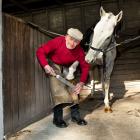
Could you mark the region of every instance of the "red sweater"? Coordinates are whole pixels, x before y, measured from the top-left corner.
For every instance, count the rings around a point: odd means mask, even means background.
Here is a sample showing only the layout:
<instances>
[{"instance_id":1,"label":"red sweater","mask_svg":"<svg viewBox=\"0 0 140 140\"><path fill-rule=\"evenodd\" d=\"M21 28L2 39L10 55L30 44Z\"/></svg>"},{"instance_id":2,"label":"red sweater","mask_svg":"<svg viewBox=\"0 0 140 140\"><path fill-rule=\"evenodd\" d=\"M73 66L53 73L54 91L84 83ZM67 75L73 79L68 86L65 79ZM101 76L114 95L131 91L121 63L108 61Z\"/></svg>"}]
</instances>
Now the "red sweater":
<instances>
[{"instance_id":1,"label":"red sweater","mask_svg":"<svg viewBox=\"0 0 140 140\"><path fill-rule=\"evenodd\" d=\"M56 64L65 66L69 66L74 62L75 62L77 59L80 65L81 70L81 74L80 81L85 83L87 79L89 69L89 65L85 60L85 54L83 50L79 45L74 49L69 49L66 47L66 43L65 38L64 36L59 36L61 37L57 37L40 46L37 50L36 54L40 64L44 67L44 66L48 64L46 57L48 57Z\"/></svg>"}]
</instances>

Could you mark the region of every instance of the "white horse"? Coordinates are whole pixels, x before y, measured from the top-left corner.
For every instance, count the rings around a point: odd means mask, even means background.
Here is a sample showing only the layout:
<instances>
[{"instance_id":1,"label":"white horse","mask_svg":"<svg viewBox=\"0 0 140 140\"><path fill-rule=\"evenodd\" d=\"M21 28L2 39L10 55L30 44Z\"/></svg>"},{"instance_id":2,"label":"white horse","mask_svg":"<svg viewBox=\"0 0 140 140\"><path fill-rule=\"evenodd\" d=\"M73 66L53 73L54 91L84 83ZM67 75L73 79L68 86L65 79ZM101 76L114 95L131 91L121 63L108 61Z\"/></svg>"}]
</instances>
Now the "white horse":
<instances>
[{"instance_id":1,"label":"white horse","mask_svg":"<svg viewBox=\"0 0 140 140\"><path fill-rule=\"evenodd\" d=\"M101 72L102 85L103 91L105 95L104 101L105 105L105 112L112 112L112 110L109 104L109 95L110 77L113 69L114 63L114 61L116 57L116 43L113 34L115 28L118 22L121 20L123 13L122 11L117 15L116 16L112 13L110 12L106 13L102 6L100 9L100 14L101 18L99 22L96 25L94 29L94 34L91 35L91 38L92 37L90 41L91 43L90 48L85 58L85 60L89 63L95 63L99 64L100 61L100 65L103 65L103 68ZM75 63L73 63L69 69L69 72L66 78L68 79L68 80L73 78L73 74L75 71L78 64L77 60ZM93 89L94 91L94 86L96 85L93 85Z\"/></svg>"},{"instance_id":2,"label":"white horse","mask_svg":"<svg viewBox=\"0 0 140 140\"><path fill-rule=\"evenodd\" d=\"M109 95L110 77L113 69L114 63L114 61L116 57L116 43L113 34L115 28L118 22L121 20L123 13L122 11L117 15L116 16L112 13L110 12L106 13L102 6L100 9L100 14L101 18L99 22L96 25L94 29L94 33L91 39L91 43L90 48L87 53L85 59L88 63L95 63L100 64L98 63L99 61L102 66L103 64L103 68L101 72L102 86L103 91L105 95L104 101L105 105L105 112L112 112L112 110L109 104L109 100L110 94Z\"/></svg>"}]
</instances>

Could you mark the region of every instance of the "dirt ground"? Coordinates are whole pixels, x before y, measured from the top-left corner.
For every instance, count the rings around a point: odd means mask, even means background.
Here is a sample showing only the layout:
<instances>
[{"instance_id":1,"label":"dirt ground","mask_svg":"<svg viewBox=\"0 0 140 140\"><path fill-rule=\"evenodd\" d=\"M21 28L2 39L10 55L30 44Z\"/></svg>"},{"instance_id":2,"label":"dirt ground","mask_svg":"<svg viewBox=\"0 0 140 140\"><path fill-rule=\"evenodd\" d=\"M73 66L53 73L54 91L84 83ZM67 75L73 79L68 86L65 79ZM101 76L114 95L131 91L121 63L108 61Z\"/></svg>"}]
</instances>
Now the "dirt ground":
<instances>
[{"instance_id":1,"label":"dirt ground","mask_svg":"<svg viewBox=\"0 0 140 140\"><path fill-rule=\"evenodd\" d=\"M65 118L66 122L70 125L66 128L59 128L55 127L52 123L52 114L49 116L25 128L9 139L10 140L140 140L140 92L136 92L138 93L131 93L124 96L124 98L114 100L112 106L113 112L111 113L104 113L104 109L103 98L101 97L97 97L93 99L88 98L82 103L80 105L82 116L88 121L88 125L84 126L79 126L75 123L71 122L68 110L65 111Z\"/></svg>"}]
</instances>

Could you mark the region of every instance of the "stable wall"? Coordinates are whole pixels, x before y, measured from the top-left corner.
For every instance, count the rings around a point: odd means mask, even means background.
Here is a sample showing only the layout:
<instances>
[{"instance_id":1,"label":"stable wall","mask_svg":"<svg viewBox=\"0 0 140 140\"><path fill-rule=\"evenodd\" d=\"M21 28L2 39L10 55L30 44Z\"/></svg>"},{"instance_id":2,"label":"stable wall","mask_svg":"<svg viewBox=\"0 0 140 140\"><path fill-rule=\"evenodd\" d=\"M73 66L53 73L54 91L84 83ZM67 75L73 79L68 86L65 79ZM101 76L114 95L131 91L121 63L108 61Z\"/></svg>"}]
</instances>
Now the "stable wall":
<instances>
[{"instance_id":1,"label":"stable wall","mask_svg":"<svg viewBox=\"0 0 140 140\"><path fill-rule=\"evenodd\" d=\"M140 29L140 1L138 0L102 0L102 2L100 2L96 0L91 1L74 3L70 4L65 4L65 5L60 7L60 6L49 7L49 8L38 11L34 11L31 15L31 13L27 13L16 15L28 21L32 21L32 22L37 24L47 30L50 30L59 33L65 34L67 29L71 27L75 27L80 29L83 33L91 26L95 24L96 24L100 17L99 18L99 13L100 5L102 5L107 12L110 11L114 13L114 14L118 14L120 10L123 10L122 29L120 30L124 31L129 34L137 34Z\"/></svg>"}]
</instances>

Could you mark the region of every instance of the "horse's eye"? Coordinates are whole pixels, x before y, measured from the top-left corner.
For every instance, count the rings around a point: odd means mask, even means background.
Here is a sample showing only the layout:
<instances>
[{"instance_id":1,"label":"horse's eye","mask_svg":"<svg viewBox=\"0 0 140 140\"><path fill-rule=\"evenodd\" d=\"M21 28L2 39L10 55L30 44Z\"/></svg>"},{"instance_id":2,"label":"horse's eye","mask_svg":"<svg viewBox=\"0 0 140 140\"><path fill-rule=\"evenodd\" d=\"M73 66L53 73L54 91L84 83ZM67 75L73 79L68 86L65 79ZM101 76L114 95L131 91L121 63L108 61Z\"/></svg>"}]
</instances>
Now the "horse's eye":
<instances>
[{"instance_id":1,"label":"horse's eye","mask_svg":"<svg viewBox=\"0 0 140 140\"><path fill-rule=\"evenodd\" d=\"M109 37L107 37L107 40L111 38Z\"/></svg>"}]
</instances>

